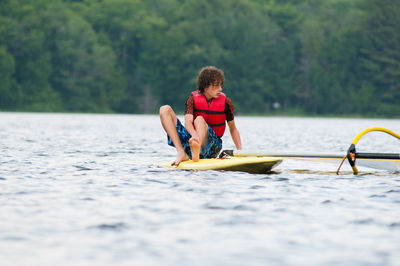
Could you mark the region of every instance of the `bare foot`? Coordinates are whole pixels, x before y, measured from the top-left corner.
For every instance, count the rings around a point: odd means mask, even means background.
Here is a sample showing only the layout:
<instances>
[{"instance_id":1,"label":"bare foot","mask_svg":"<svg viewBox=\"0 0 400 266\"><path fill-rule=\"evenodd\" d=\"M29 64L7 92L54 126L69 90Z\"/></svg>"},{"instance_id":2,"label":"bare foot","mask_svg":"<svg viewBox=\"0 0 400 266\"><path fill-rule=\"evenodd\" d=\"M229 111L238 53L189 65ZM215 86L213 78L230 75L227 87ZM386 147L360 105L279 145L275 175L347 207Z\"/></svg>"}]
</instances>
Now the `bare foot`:
<instances>
[{"instance_id":1,"label":"bare foot","mask_svg":"<svg viewBox=\"0 0 400 266\"><path fill-rule=\"evenodd\" d=\"M199 161L200 149L201 147L200 142L198 138L193 137L189 139L189 143L191 148L192 158L193 161L195 162Z\"/></svg>"},{"instance_id":2,"label":"bare foot","mask_svg":"<svg viewBox=\"0 0 400 266\"><path fill-rule=\"evenodd\" d=\"M176 157L175 161L171 163L171 166L177 166L181 163L180 162L184 161L189 160L189 156L187 155L185 151L180 151L182 152L178 152Z\"/></svg>"}]
</instances>

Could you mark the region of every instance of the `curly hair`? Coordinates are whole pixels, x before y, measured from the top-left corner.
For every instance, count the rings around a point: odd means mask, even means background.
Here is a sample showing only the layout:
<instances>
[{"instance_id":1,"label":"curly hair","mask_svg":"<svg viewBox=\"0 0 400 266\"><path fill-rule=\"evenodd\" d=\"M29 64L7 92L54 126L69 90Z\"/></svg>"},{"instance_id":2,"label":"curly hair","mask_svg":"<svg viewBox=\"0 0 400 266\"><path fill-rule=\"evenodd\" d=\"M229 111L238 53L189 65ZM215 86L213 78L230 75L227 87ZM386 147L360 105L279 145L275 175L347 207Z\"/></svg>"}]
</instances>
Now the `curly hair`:
<instances>
[{"instance_id":1,"label":"curly hair","mask_svg":"<svg viewBox=\"0 0 400 266\"><path fill-rule=\"evenodd\" d=\"M222 88L224 85L224 75L223 71L213 66L206 66L208 67L203 67L200 71L198 75L197 89L202 93L204 93L204 89L210 86L211 85L221 85Z\"/></svg>"}]
</instances>

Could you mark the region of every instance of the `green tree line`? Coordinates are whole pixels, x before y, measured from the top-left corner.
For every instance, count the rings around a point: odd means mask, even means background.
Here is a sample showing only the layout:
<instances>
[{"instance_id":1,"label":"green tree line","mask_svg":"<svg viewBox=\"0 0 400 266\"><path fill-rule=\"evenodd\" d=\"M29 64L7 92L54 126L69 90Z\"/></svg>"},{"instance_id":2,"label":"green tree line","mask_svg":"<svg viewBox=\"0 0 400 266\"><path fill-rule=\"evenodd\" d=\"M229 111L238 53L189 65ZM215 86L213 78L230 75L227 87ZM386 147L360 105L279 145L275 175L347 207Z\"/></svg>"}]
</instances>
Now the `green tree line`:
<instances>
[{"instance_id":1,"label":"green tree line","mask_svg":"<svg viewBox=\"0 0 400 266\"><path fill-rule=\"evenodd\" d=\"M196 86L197 73L202 66L214 65L224 70L226 78L225 91L234 103L237 111L246 114L295 114L354 115L400 117L400 0L206 0L1 0L0 5L0 110L15 111L150 113L156 113L160 104L169 104L179 111L184 111L184 101Z\"/></svg>"}]
</instances>

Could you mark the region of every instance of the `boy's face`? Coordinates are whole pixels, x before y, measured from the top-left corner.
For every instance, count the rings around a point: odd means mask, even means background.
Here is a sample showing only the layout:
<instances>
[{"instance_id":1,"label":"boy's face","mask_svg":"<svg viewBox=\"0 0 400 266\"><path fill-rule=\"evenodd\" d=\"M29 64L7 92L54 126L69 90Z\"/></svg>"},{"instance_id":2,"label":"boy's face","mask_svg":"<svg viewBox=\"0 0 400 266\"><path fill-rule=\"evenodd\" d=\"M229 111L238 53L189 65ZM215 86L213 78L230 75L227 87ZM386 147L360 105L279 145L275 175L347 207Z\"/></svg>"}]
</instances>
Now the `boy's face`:
<instances>
[{"instance_id":1,"label":"boy's face","mask_svg":"<svg viewBox=\"0 0 400 266\"><path fill-rule=\"evenodd\" d=\"M218 98L219 96L222 92L222 87L220 83L217 82L210 85L210 86L204 89L204 94L208 100L212 98Z\"/></svg>"}]
</instances>

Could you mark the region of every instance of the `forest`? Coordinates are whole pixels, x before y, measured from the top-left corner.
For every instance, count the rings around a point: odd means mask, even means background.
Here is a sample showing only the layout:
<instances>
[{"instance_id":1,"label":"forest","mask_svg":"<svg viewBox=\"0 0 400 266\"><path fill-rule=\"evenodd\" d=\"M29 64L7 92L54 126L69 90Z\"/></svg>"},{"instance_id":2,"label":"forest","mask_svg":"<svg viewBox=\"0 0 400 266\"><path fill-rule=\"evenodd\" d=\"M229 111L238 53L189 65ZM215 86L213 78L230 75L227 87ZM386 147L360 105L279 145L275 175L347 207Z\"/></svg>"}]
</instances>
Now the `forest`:
<instances>
[{"instance_id":1,"label":"forest","mask_svg":"<svg viewBox=\"0 0 400 266\"><path fill-rule=\"evenodd\" d=\"M160 105L169 104L179 112L184 112L184 103L190 92L196 89L197 75L201 67L211 65L221 68L225 74L224 91L233 102L237 113L252 115L317 115L379 117L400 117L400 0L145 0L0 0L0 111L121 113L150 114L157 113Z\"/></svg>"}]
</instances>

